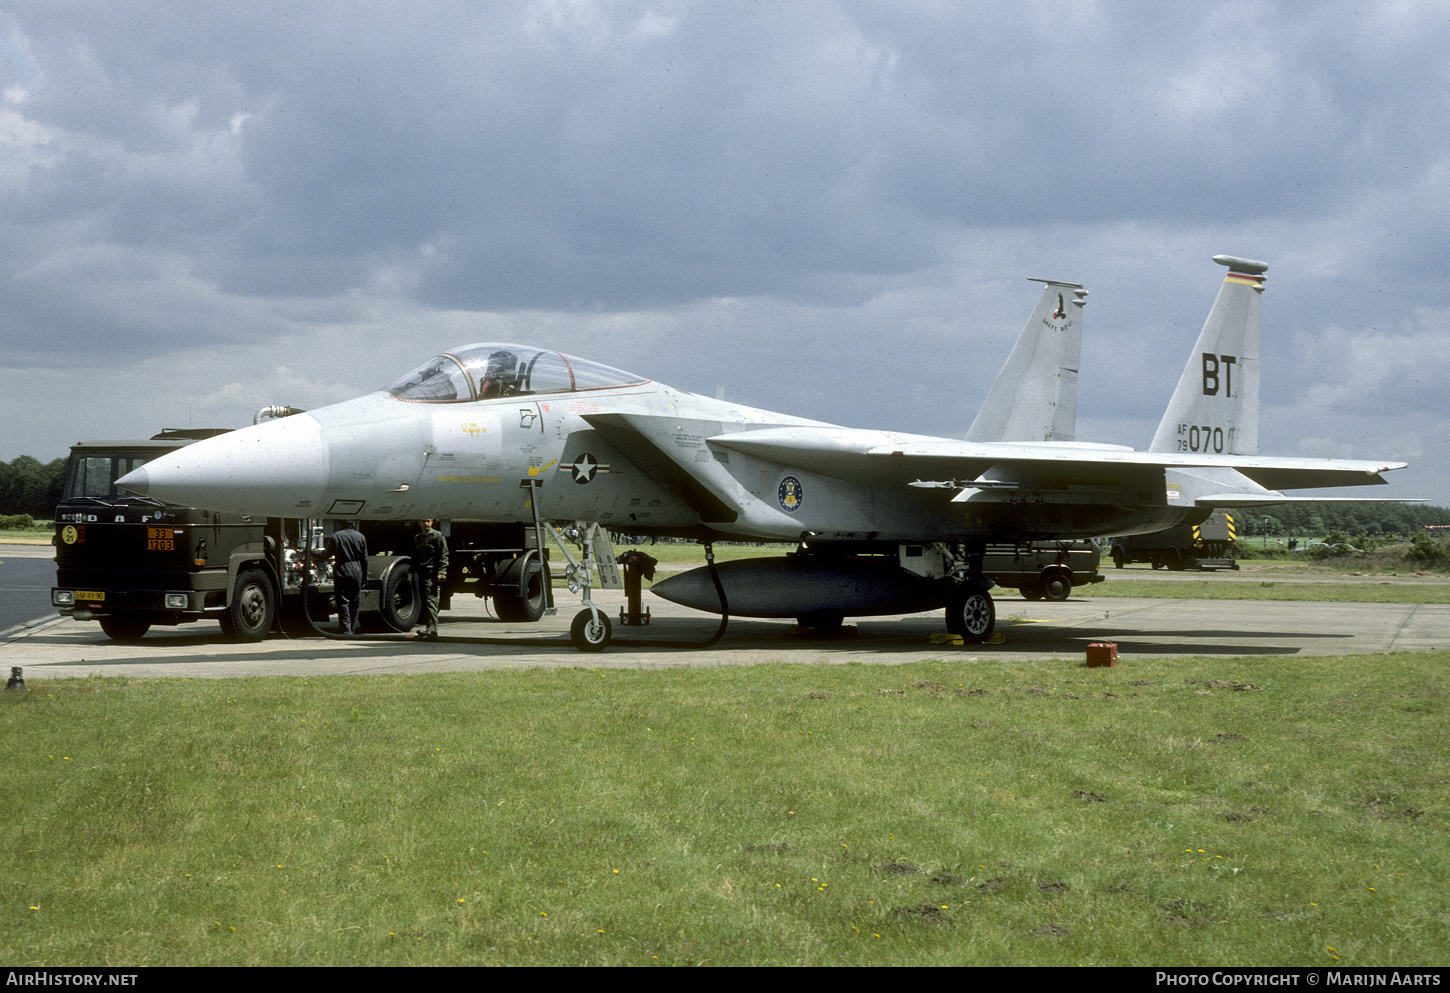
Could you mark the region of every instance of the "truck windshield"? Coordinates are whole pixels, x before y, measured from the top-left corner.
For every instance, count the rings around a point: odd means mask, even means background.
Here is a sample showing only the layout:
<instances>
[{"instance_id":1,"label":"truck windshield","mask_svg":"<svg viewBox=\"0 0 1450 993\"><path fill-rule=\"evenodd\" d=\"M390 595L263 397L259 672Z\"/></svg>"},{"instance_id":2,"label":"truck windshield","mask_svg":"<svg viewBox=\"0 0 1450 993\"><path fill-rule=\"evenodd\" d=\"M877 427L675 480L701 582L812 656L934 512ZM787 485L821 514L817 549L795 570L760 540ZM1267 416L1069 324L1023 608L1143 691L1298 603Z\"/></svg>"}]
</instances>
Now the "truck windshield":
<instances>
[{"instance_id":1,"label":"truck windshield","mask_svg":"<svg viewBox=\"0 0 1450 993\"><path fill-rule=\"evenodd\" d=\"M68 463L62 501L87 498L105 500L118 500L137 499L134 494L116 488L114 483L117 478L143 465L160 453L138 453L73 452Z\"/></svg>"},{"instance_id":2,"label":"truck windshield","mask_svg":"<svg viewBox=\"0 0 1450 993\"><path fill-rule=\"evenodd\" d=\"M614 368L554 351L507 343L479 343L437 355L388 387L387 392L400 399L416 402L457 402L529 395L568 393L645 384L647 379Z\"/></svg>"}]
</instances>

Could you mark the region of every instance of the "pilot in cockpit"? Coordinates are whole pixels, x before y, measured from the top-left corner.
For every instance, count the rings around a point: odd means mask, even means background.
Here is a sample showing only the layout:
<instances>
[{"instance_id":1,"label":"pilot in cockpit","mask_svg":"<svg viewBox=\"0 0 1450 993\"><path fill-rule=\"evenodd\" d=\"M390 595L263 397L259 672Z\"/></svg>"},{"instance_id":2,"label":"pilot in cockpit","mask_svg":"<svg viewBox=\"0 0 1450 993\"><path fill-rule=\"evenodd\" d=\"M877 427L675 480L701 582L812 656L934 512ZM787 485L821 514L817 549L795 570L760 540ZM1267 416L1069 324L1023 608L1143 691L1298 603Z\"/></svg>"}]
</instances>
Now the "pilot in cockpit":
<instances>
[{"instance_id":1,"label":"pilot in cockpit","mask_svg":"<svg viewBox=\"0 0 1450 993\"><path fill-rule=\"evenodd\" d=\"M490 354L484 378L480 385L479 398L484 399L512 396L520 392L520 374L517 357L510 351L500 350Z\"/></svg>"}]
</instances>

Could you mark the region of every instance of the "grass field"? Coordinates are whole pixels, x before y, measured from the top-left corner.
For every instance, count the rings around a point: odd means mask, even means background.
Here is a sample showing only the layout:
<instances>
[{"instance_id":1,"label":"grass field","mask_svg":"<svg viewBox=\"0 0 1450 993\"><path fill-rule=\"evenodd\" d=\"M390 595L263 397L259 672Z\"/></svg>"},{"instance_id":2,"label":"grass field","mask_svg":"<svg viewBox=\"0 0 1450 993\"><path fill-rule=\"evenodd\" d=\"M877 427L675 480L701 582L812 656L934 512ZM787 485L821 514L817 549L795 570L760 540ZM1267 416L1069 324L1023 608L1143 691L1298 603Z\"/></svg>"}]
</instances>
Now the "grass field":
<instances>
[{"instance_id":1,"label":"grass field","mask_svg":"<svg viewBox=\"0 0 1450 993\"><path fill-rule=\"evenodd\" d=\"M1364 657L1149 660L1100 671L1067 662L929 661L899 666L503 670L450 675L221 680L31 679L28 694L0 696L7 751L0 773L0 957L7 965L972 964L1436 965L1450 958L1450 746L1447 736L1448 651Z\"/></svg>"},{"instance_id":2,"label":"grass field","mask_svg":"<svg viewBox=\"0 0 1450 993\"><path fill-rule=\"evenodd\" d=\"M21 529L0 531L0 543L11 541L16 541L28 544L46 544L50 543L55 533L53 527L48 527L43 529Z\"/></svg>"},{"instance_id":3,"label":"grass field","mask_svg":"<svg viewBox=\"0 0 1450 993\"><path fill-rule=\"evenodd\" d=\"M1450 603L1450 582L1407 583L1295 582L1291 580L1268 579L1257 582L1241 582L1214 580L1184 580L1119 578L1115 575L1102 583L1073 588L1073 596L1087 598L1142 598L1255 600L1366 603ZM999 603L1012 603L1011 591L998 592Z\"/></svg>"}]
</instances>

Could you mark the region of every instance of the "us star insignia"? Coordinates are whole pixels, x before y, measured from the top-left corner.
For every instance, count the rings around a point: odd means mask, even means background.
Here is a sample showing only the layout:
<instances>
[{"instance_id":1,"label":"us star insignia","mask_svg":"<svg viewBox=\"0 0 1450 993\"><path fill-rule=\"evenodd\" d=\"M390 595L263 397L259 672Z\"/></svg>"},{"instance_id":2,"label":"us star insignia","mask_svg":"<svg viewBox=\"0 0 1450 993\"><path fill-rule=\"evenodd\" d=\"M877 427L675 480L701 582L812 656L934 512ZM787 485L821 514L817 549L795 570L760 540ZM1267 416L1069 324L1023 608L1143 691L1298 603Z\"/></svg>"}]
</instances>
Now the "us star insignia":
<instances>
[{"instance_id":1,"label":"us star insignia","mask_svg":"<svg viewBox=\"0 0 1450 993\"><path fill-rule=\"evenodd\" d=\"M568 471L577 484L586 484L592 480L596 474L609 472L611 467L607 464L601 464L591 454L583 453L573 463L561 465L559 471Z\"/></svg>"}]
</instances>

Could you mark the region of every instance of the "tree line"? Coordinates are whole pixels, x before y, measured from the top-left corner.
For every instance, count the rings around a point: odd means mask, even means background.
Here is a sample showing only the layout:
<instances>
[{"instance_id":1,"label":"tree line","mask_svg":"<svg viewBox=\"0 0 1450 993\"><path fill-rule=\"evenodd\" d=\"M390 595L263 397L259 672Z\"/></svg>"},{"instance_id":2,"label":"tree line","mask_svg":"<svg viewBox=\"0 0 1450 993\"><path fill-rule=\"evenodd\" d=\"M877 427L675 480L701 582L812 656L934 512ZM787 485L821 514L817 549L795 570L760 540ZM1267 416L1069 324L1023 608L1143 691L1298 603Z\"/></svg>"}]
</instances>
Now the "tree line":
<instances>
[{"instance_id":1,"label":"tree line","mask_svg":"<svg viewBox=\"0 0 1450 993\"><path fill-rule=\"evenodd\" d=\"M1413 504L1378 503L1280 504L1279 505L1258 510L1235 510L1230 512L1235 519L1239 536L1306 536L1319 539L1331 532L1353 535L1410 537L1430 525L1450 525L1450 508Z\"/></svg>"},{"instance_id":2,"label":"tree line","mask_svg":"<svg viewBox=\"0 0 1450 993\"><path fill-rule=\"evenodd\" d=\"M32 456L22 455L9 462L0 462L0 515L28 515L40 521L50 521L63 490L67 458L61 457L44 464Z\"/></svg>"}]
</instances>

